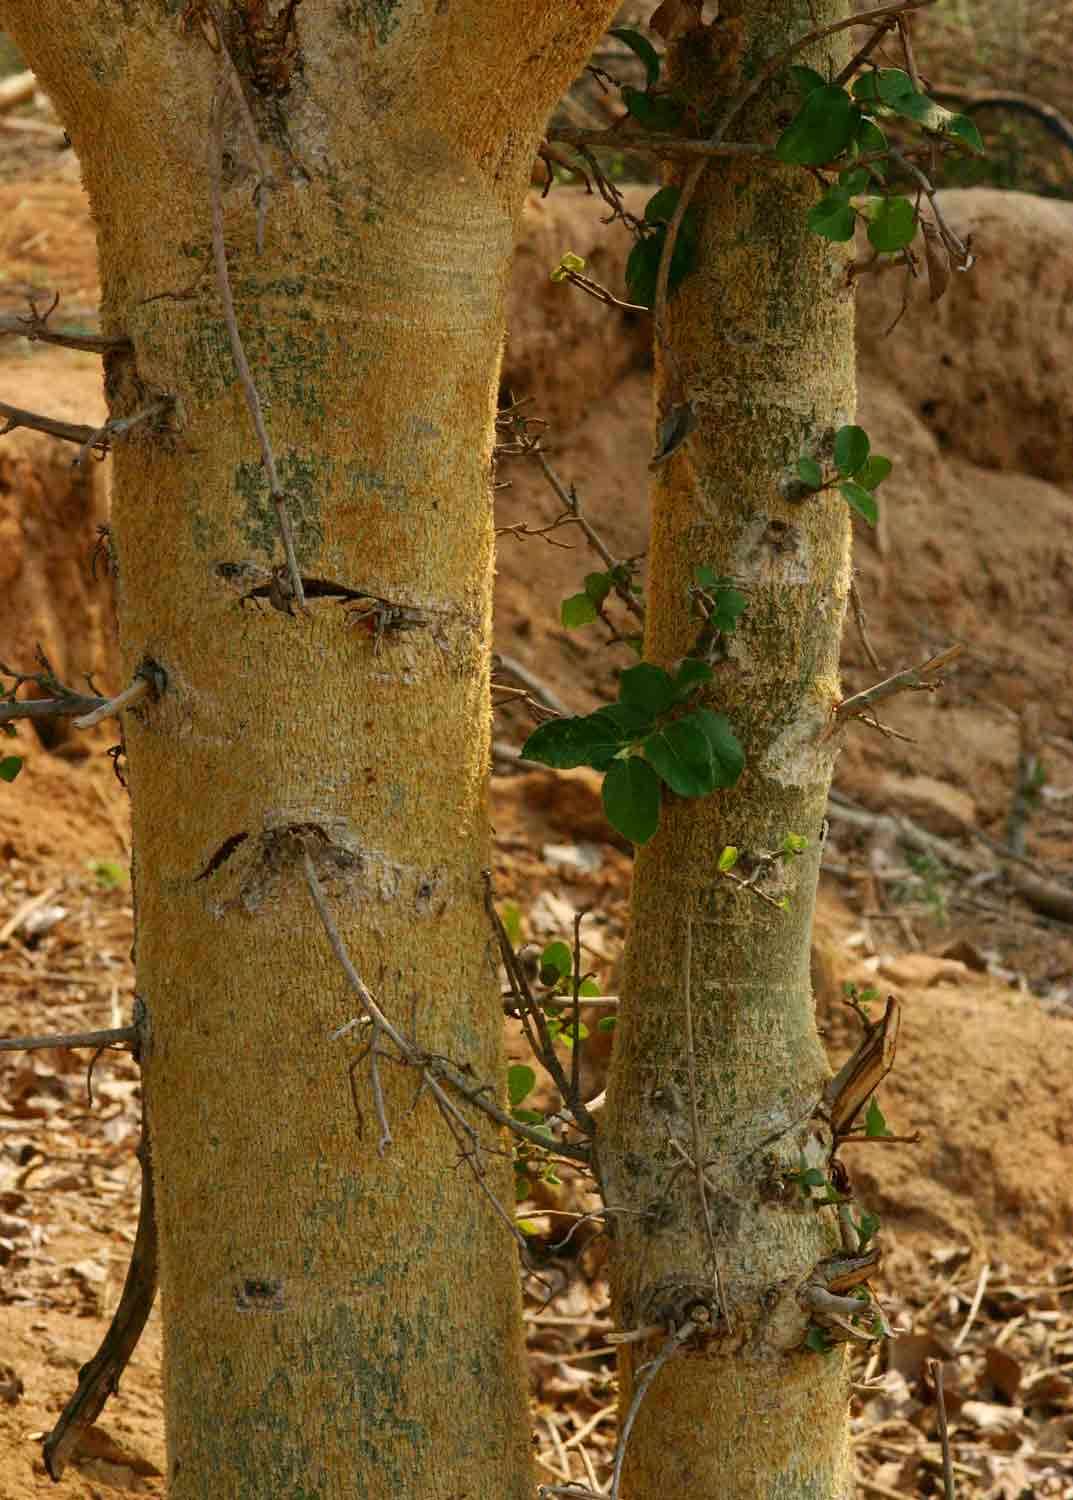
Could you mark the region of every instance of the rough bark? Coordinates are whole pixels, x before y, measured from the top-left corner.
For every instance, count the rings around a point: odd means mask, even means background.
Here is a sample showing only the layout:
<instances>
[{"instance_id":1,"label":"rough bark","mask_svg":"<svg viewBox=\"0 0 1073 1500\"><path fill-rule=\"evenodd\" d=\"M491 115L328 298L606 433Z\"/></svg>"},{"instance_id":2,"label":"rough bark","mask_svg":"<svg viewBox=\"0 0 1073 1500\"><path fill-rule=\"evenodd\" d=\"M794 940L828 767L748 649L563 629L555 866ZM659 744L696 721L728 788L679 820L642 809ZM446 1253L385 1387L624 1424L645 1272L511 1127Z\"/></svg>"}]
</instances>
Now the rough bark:
<instances>
[{"instance_id":1,"label":"rough bark","mask_svg":"<svg viewBox=\"0 0 1073 1500\"><path fill-rule=\"evenodd\" d=\"M328 1035L356 1010L301 877L308 847L353 960L386 1011L420 1046L470 1064L478 1078L499 1079L501 1016L479 874L487 861L488 665L492 534L489 471L507 259L543 118L607 22L612 0L303 0L301 6L227 2L222 24L273 175L263 251L256 249L255 161L234 100L225 104L222 202L228 264L242 333L287 499L302 574L406 607L405 630L315 594L304 617L237 597L284 558L265 473L236 374L213 270L208 132L210 102L223 76L211 7L196 0L2 0L0 16L55 101L79 154L97 227L106 332L128 334L134 349L107 358L105 383L113 417L169 395L170 413L135 430L116 450L113 524L124 671L155 661L167 689L125 722L134 818L137 984L151 1027L145 1078L160 1226L170 1500L528 1495L531 1481L515 1249L463 1168L431 1100L402 1068L380 1065L395 1145L381 1159L366 1062L347 1075L357 1047ZM487 1180L509 1202L509 1170L501 1157Z\"/></svg>"},{"instance_id":2,"label":"rough bark","mask_svg":"<svg viewBox=\"0 0 1073 1500\"><path fill-rule=\"evenodd\" d=\"M657 837L638 854L614 1068L600 1150L608 1201L614 1210L613 1298L622 1327L670 1326L696 1314L710 1330L664 1366L641 1406L626 1460L622 1496L642 1500L679 1493L710 1500L845 1500L852 1488L846 1436L847 1385L842 1354L817 1355L801 1348L810 1318L797 1293L816 1264L838 1244L833 1210L810 1207L787 1174L821 1158L828 1127L809 1117L828 1073L814 1023L809 976L809 942L818 866L818 840L834 755L823 733L837 699L839 644L849 582L849 523L845 502L828 494L793 505L779 491L801 453L819 451L825 430L853 420L852 310L841 252L805 228L816 187L805 172L723 164L709 168L697 196L704 217L699 265L670 303L670 340L699 422L690 440L654 479L647 657L665 667L689 651L699 625L688 606L688 585L698 564L737 580L749 603L706 701L729 716L748 756L739 785L698 802L670 801ZM791 0L747 0L741 10L745 76L812 26L808 8ZM740 876L791 832L809 837L809 853L777 864L758 883L768 902L717 873L717 859L726 844L741 849ZM677 77L705 96L735 93L735 79L695 38L677 50ZM784 82L764 90L740 122L742 139L772 138L795 104ZM624 1347L622 1401L628 1407L639 1367L661 1347L655 1335ZM706 1167L710 1239L693 1161L697 1137ZM810 7L819 25L845 13L839 0ZM803 59L823 70L842 55L816 48ZM659 389L678 398L663 362ZM719 1273L730 1327L720 1309Z\"/></svg>"}]
</instances>

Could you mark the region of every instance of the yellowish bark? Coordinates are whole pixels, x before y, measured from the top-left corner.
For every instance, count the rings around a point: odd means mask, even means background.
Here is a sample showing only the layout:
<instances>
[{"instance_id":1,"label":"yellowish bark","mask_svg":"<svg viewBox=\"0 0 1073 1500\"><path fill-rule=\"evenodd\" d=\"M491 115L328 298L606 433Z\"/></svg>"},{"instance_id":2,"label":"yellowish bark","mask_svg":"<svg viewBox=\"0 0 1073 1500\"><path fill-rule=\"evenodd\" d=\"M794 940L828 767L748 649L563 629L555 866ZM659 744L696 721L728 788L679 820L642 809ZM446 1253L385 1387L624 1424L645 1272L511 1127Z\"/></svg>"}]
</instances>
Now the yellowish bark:
<instances>
[{"instance_id":1,"label":"yellowish bark","mask_svg":"<svg viewBox=\"0 0 1073 1500\"><path fill-rule=\"evenodd\" d=\"M846 1437L847 1384L842 1357L802 1351L809 1317L797 1294L815 1264L837 1244L832 1210L809 1207L787 1175L825 1138L826 1126L808 1118L828 1073L814 1024L809 979L809 940L818 866L818 840L833 763L823 732L838 696L839 645L849 582L849 522L845 502L830 494L794 504L779 491L801 453L819 450L825 432L853 419L852 309L842 251L808 232L805 219L817 191L806 172L721 163L708 169L696 199L704 216L699 266L670 304L670 340L699 422L684 450L659 470L654 484L647 656L665 667L690 650L699 624L688 608L688 585L698 564L737 580L749 603L705 701L728 715L747 753L747 769L735 789L665 807L660 833L638 855L613 1078L600 1150L608 1202L614 1208L613 1296L623 1328L678 1322L698 1310L713 1332L663 1368L642 1405L628 1452L622 1494L636 1500L681 1493L706 1500L843 1500L853 1490ZM840 0L805 7L790 0L745 0L741 13L744 77L811 27L844 15ZM759 883L770 904L719 875L716 860L726 844L742 850L741 874L791 832L809 837L809 853L778 865ZM677 58L678 77L706 98L734 93L737 80L692 40ZM763 91L740 123L742 139L774 138L796 95L777 86ZM656 1337L625 1347L622 1400L628 1406L637 1370L660 1346ZM697 1136L705 1166L709 1237L695 1170ZM816 48L803 59L822 69L842 54ZM663 366L660 389L678 398Z\"/></svg>"},{"instance_id":2,"label":"yellowish bark","mask_svg":"<svg viewBox=\"0 0 1073 1500\"><path fill-rule=\"evenodd\" d=\"M106 330L130 335L134 353L108 359L105 384L114 417L169 395L170 414L138 429L116 451L113 524L125 670L153 661L167 677L164 695L125 717L134 820L137 984L151 1027L144 1071L160 1226L170 1500L320 1500L529 1495L532 1489L515 1252L412 1073L381 1063L394 1146L381 1158L366 1061L348 1075L357 1044L329 1037L356 1009L302 880L301 850L309 848L352 958L390 1017L423 1047L469 1064L481 1080L501 1077L501 1014L480 878L489 854L485 799L492 531L489 471L508 255L542 120L607 23L613 0L563 6L550 0L304 0L300 6L225 3L224 27L274 175L263 251L256 249L253 157L236 110L227 104L223 185L226 246L238 317L292 517L301 573L416 610L417 625L377 635L313 591L305 618L241 601L233 585L283 561L267 480L236 374L213 270L207 142L210 100L222 74L209 7L198 0L2 0L0 15L59 108L79 154L97 226ZM510 1169L494 1157L487 1182L510 1205Z\"/></svg>"}]
</instances>

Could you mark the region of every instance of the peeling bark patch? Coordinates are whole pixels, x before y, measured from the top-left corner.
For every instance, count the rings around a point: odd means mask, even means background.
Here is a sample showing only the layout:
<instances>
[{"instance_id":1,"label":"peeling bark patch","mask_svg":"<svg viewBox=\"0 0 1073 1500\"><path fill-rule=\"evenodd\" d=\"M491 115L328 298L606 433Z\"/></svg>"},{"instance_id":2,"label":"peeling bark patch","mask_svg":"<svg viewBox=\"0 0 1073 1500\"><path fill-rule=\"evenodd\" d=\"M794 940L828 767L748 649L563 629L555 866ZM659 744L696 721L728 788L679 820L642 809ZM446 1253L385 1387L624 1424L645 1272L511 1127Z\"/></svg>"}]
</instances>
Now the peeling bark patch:
<instances>
[{"instance_id":1,"label":"peeling bark patch","mask_svg":"<svg viewBox=\"0 0 1073 1500\"><path fill-rule=\"evenodd\" d=\"M392 859L387 853L361 845L344 820L279 821L255 836L244 836L232 847L224 869L220 863L205 904L216 918L237 910L254 916L278 905L299 871L305 851L311 855L318 875L335 893L354 908L391 904L406 906L420 916L438 915L446 909L449 899L448 880L443 868L421 869Z\"/></svg>"},{"instance_id":2,"label":"peeling bark patch","mask_svg":"<svg viewBox=\"0 0 1073 1500\"><path fill-rule=\"evenodd\" d=\"M214 873L249 836L245 831L231 836L223 842L212 856L203 870L195 878L195 883L205 880Z\"/></svg>"}]
</instances>

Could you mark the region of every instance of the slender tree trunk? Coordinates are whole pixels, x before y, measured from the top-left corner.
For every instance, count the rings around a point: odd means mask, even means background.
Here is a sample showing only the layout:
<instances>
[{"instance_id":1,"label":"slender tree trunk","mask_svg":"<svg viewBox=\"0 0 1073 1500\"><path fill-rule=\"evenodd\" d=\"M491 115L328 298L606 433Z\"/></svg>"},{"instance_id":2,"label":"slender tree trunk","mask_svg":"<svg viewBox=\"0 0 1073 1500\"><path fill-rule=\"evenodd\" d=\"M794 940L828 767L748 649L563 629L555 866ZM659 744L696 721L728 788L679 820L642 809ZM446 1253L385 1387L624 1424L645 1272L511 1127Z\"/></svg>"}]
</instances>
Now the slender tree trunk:
<instances>
[{"instance_id":1,"label":"slender tree trunk","mask_svg":"<svg viewBox=\"0 0 1073 1500\"><path fill-rule=\"evenodd\" d=\"M391 1019L421 1047L471 1065L476 1079L499 1081L502 1019L480 875L490 855L485 801L492 529L489 471L506 276L513 234L543 118L606 25L612 0L564 5L538 0L304 0L299 7L227 0L220 23L272 175L263 251L257 248L256 163L208 3L140 0L1 0L0 15L59 107L82 163L98 233L106 331L130 335L134 353L109 358L105 380L113 417L172 400L116 448L113 521L124 670L156 664L164 691L124 719L134 818L137 987L150 1019L145 1074L160 1228L170 1500L528 1496L531 1480L516 1254L414 1072L379 1062L393 1145L381 1156L369 1065L356 1040L329 1035L358 1011L302 877L307 849L353 961ZM221 211L237 318L280 475L309 606L305 614L279 610L280 528L232 354L214 264L209 117L214 92L223 118ZM487 1185L506 1204L513 1202L506 1159L488 1158Z\"/></svg>"},{"instance_id":2,"label":"slender tree trunk","mask_svg":"<svg viewBox=\"0 0 1073 1500\"><path fill-rule=\"evenodd\" d=\"M815 189L806 172L719 163L707 171L696 200L704 214L700 263L670 305L670 340L699 423L685 449L658 471L654 485L647 656L665 667L689 650L699 626L688 605L688 586L699 564L738 581L749 603L706 701L728 715L747 753L747 768L735 789L666 807L659 835L637 855L622 1007L601 1157L609 1204L615 1209L614 1300L624 1329L708 1319L709 1334L663 1366L641 1406L628 1451L622 1494L636 1500L686 1493L698 1500L845 1500L852 1488L846 1433L847 1383L842 1353L818 1355L802 1348L810 1318L797 1293L817 1262L838 1244L833 1210L809 1206L787 1174L822 1158L828 1127L809 1117L828 1073L813 1019L809 957L821 825L834 757L823 735L837 697L839 645L849 582L849 523L845 502L830 493L793 505L779 491L802 452L819 450L825 430L853 420L852 310L843 253L805 228ZM795 0L744 0L744 77L811 27L809 11ZM782 845L787 832L809 837L807 854L774 863L752 893L717 872L724 845L740 849L739 876ZM741 123L742 139L774 138L795 97L783 81L762 92ZM676 59L678 79L707 99L737 88L692 41ZM661 1346L655 1336L624 1347L622 1401L628 1409L639 1369ZM811 9L820 25L845 13L839 0L819 0ZM816 48L803 59L820 70L841 57ZM703 1158L709 1231L694 1162ZM658 378L664 395L674 385L664 361Z\"/></svg>"}]
</instances>

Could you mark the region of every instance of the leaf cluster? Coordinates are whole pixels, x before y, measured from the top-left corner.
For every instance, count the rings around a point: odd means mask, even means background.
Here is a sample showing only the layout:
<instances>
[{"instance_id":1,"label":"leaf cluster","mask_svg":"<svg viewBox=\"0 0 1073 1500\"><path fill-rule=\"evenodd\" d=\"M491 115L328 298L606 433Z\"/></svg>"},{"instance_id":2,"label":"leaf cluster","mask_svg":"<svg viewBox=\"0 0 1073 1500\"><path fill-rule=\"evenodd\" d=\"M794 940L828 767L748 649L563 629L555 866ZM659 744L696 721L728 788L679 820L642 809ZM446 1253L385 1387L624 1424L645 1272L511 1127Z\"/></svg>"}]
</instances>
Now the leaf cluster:
<instances>
[{"instance_id":1,"label":"leaf cluster","mask_svg":"<svg viewBox=\"0 0 1073 1500\"><path fill-rule=\"evenodd\" d=\"M855 425L846 425L835 431L833 445L833 474L827 473L815 458L804 454L796 464L797 477L806 494L821 492L834 486L850 506L873 526L878 520L878 504L875 492L892 471L892 462L884 456L871 453L870 439L863 429Z\"/></svg>"}]
</instances>

